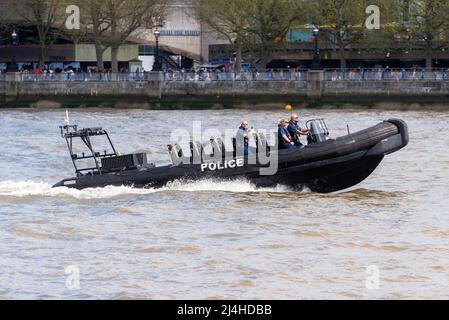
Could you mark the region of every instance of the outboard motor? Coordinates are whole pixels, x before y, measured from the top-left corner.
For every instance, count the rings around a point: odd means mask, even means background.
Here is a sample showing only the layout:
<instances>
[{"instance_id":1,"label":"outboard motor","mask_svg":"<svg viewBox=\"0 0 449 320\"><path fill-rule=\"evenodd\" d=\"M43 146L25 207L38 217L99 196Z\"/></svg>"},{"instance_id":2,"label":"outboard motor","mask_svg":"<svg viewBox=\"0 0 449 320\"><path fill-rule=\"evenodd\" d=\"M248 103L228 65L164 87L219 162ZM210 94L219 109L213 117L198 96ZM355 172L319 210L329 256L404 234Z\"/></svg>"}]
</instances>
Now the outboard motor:
<instances>
[{"instance_id":1,"label":"outboard motor","mask_svg":"<svg viewBox=\"0 0 449 320\"><path fill-rule=\"evenodd\" d=\"M310 144L324 142L328 140L329 138L329 131L324 119L314 119L316 120L311 120L307 122L307 128L309 129L308 142Z\"/></svg>"}]
</instances>

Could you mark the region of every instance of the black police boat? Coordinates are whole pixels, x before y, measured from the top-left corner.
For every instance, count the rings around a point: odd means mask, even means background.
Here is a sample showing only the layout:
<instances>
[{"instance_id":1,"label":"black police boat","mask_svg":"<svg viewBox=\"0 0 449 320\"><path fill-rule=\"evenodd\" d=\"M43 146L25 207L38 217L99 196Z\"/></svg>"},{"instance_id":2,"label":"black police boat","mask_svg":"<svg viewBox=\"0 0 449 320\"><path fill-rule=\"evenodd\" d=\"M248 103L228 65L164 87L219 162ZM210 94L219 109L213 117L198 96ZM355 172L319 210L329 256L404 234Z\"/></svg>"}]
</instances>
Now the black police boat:
<instances>
[{"instance_id":1,"label":"black police boat","mask_svg":"<svg viewBox=\"0 0 449 320\"><path fill-rule=\"evenodd\" d=\"M244 156L235 146L235 139L233 150L227 150L224 142L218 138L212 138L207 146L196 142L190 142L190 155L186 156L179 145L170 145L169 150L173 164L159 167L149 163L145 153L123 155L119 155L106 130L99 128L80 129L68 123L61 127L61 135L66 141L76 172L76 177L63 180L54 186L80 189L110 186L129 186L139 188L161 188L174 181L196 181L204 179L231 180L247 179L258 187L274 187L278 185L284 185L296 190L302 190L307 186L312 192L330 193L353 187L369 177L387 155L395 152L407 146L409 142L408 126L404 121L396 119L387 120L370 128L335 139L331 139L324 119L308 121L307 126L309 130L308 145L279 151L277 146L268 146L266 138L261 134L256 134L256 146L249 156ZM111 151L97 152L93 147L92 140L102 136L106 138ZM74 153L74 139L81 139L87 151L80 154ZM80 168L78 163L89 161L93 164L86 168Z\"/></svg>"}]
</instances>

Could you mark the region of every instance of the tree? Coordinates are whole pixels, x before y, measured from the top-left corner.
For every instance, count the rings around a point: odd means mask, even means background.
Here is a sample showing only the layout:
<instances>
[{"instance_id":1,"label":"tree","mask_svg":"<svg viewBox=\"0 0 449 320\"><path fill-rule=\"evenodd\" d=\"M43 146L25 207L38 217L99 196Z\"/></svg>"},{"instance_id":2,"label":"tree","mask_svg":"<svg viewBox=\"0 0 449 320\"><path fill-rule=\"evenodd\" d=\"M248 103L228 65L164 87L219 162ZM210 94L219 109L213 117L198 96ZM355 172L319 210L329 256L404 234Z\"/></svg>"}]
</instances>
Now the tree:
<instances>
[{"instance_id":1,"label":"tree","mask_svg":"<svg viewBox=\"0 0 449 320\"><path fill-rule=\"evenodd\" d=\"M38 34L39 54L39 69L45 69L45 51L47 46L53 43L57 36L57 34L62 28L65 20L60 18L65 15L65 7L61 5L64 0L25 0L23 4L17 4L17 9L23 19L36 28Z\"/></svg>"},{"instance_id":2,"label":"tree","mask_svg":"<svg viewBox=\"0 0 449 320\"><path fill-rule=\"evenodd\" d=\"M365 11L367 7L373 1L357 0L318 0L308 2L308 9L314 12L315 19L314 24L321 26L328 42L336 46L339 50L341 68L346 68L347 64L347 60L346 49L358 44L363 37L364 32L366 15Z\"/></svg>"},{"instance_id":3,"label":"tree","mask_svg":"<svg viewBox=\"0 0 449 320\"><path fill-rule=\"evenodd\" d=\"M103 55L107 48L105 34L108 30L110 26L106 17L106 14L103 9L103 0L77 0L76 4L80 7L82 13L81 17L84 34L92 34L93 42L94 42L97 62L97 69L100 73L104 68L104 64Z\"/></svg>"},{"instance_id":4,"label":"tree","mask_svg":"<svg viewBox=\"0 0 449 320\"><path fill-rule=\"evenodd\" d=\"M381 21L380 29L369 30L363 26L362 36L356 43L360 49L367 51L376 52L379 54L387 52L393 49L406 49L409 37L407 34L407 24L404 18L406 16L396 4L396 3L404 0L375 0L370 3L379 7L380 11L380 23ZM367 15L365 17L366 20Z\"/></svg>"},{"instance_id":5,"label":"tree","mask_svg":"<svg viewBox=\"0 0 449 320\"><path fill-rule=\"evenodd\" d=\"M216 0L212 1L208 0L200 0L195 3L194 10L195 14L199 21L204 24L221 37L227 40L235 49L237 54L236 59L236 71L241 72L242 56L242 50L245 48L249 41L249 36L246 30L248 23L246 15L242 13L242 2L246 2L239 0Z\"/></svg>"},{"instance_id":6,"label":"tree","mask_svg":"<svg viewBox=\"0 0 449 320\"><path fill-rule=\"evenodd\" d=\"M261 70L265 70L271 54L275 46L282 42L293 22L300 19L301 9L303 1L287 0L246 0L247 4L245 7L248 24L246 28L246 32L253 36L256 48L258 48L261 61Z\"/></svg>"},{"instance_id":7,"label":"tree","mask_svg":"<svg viewBox=\"0 0 449 320\"><path fill-rule=\"evenodd\" d=\"M278 39L282 40L289 29L293 21L297 20L300 13L299 6L304 1L296 0L217 0L211 1L203 0L199 0L195 8L197 16L201 22L205 24L214 31L229 41L229 43L235 46L237 53L237 69L240 69L242 50L247 49L258 52L261 69L265 69L273 49L277 44Z\"/></svg>"},{"instance_id":8,"label":"tree","mask_svg":"<svg viewBox=\"0 0 449 320\"><path fill-rule=\"evenodd\" d=\"M379 41L372 41L375 35L370 35L370 43L378 49L388 46L394 49L404 50L410 52L414 50L424 52L426 60L426 68L431 69L433 65L433 59L436 51L448 46L449 16L449 3L444 0L391 0L385 5L382 14L384 21L381 32L376 34L383 36L376 39Z\"/></svg>"},{"instance_id":9,"label":"tree","mask_svg":"<svg viewBox=\"0 0 449 320\"><path fill-rule=\"evenodd\" d=\"M104 44L111 48L111 58L112 72L118 72L118 53L121 45L125 43L129 37L137 30L145 25L147 19L151 17L159 17L164 16L167 6L169 0L103 0L100 9L100 13L103 23L107 28L104 32Z\"/></svg>"},{"instance_id":10,"label":"tree","mask_svg":"<svg viewBox=\"0 0 449 320\"><path fill-rule=\"evenodd\" d=\"M433 55L437 49L438 50L447 45L447 33L449 29L449 2L446 0L422 0L418 1L403 1L405 9L410 12L410 24L415 40L414 42L419 49L424 49L426 56L426 68L430 70L433 66Z\"/></svg>"}]
</instances>

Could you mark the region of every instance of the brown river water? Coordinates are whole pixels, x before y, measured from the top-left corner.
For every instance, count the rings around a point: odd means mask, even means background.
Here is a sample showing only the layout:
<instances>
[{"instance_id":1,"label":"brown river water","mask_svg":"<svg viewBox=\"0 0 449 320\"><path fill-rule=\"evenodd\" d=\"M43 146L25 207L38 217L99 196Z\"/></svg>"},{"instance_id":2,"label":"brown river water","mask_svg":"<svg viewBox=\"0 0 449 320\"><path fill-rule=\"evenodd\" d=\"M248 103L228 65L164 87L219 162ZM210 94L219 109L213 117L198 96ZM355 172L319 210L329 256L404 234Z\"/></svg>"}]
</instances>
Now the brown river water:
<instances>
[{"instance_id":1,"label":"brown river water","mask_svg":"<svg viewBox=\"0 0 449 320\"><path fill-rule=\"evenodd\" d=\"M207 181L192 183L173 183L160 190L140 190L123 187L84 190L52 189L51 185L74 174L64 142L57 130L64 117L64 110L34 111L0 110L0 299L358 299L449 299L449 140L448 133L449 113L436 111L326 110L301 110L302 119L325 118L334 138L346 134L348 124L353 132L372 126L385 119L396 117L408 122L412 141L407 148L387 157L375 173L362 184L340 193L325 195L293 192L281 185L270 189L257 189L246 181L225 182ZM246 118L257 128L273 128L279 118L287 116L284 111L215 110L205 111L73 110L70 117L82 126L102 126L108 129L117 148L123 153L142 151L148 152L152 161L163 164L169 162L166 147L172 128L192 128L193 121L203 121L203 128L234 129Z\"/></svg>"}]
</instances>

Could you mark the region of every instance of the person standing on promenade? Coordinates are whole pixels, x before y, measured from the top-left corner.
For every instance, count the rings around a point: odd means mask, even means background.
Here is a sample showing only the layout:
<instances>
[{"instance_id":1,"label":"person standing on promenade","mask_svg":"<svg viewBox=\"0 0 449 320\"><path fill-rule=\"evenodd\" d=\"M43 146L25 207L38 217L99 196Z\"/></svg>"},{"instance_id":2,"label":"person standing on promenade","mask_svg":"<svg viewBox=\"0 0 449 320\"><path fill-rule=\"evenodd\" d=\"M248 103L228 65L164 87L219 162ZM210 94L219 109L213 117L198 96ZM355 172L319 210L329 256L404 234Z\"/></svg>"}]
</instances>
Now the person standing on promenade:
<instances>
[{"instance_id":1,"label":"person standing on promenade","mask_svg":"<svg viewBox=\"0 0 449 320\"><path fill-rule=\"evenodd\" d=\"M33 70L34 77L34 81L37 81L40 73L40 71L38 67L35 67Z\"/></svg>"}]
</instances>

